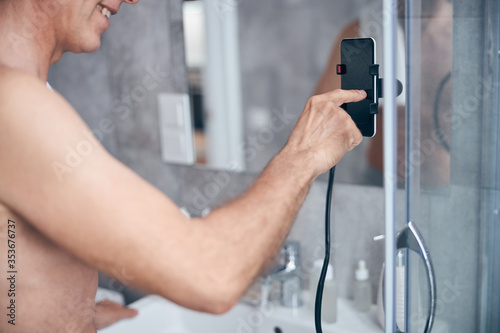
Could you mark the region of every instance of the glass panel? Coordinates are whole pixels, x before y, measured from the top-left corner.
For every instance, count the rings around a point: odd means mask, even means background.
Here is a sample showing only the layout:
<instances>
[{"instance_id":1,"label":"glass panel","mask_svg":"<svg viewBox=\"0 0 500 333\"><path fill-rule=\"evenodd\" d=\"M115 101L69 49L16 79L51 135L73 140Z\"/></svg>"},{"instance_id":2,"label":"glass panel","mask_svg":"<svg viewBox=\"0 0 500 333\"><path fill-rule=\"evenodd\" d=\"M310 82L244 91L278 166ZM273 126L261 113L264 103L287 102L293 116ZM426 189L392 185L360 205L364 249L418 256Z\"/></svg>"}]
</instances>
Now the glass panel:
<instances>
[{"instance_id":1,"label":"glass panel","mask_svg":"<svg viewBox=\"0 0 500 333\"><path fill-rule=\"evenodd\" d=\"M400 25L405 28L407 77L406 88L406 125L399 123L400 138L399 147L406 145L405 161L406 173L407 220L413 220L422 233L433 261L437 284L437 299L436 318L432 332L498 332L499 268L498 242L500 231L498 220L498 185L499 166L497 162L499 145L498 88L498 1L490 0L423 0L406 2ZM429 292L425 267L421 259L413 253L407 255L407 283L409 290L407 301L407 332L423 332L428 313ZM399 158L403 155L400 147Z\"/></svg>"}]
</instances>

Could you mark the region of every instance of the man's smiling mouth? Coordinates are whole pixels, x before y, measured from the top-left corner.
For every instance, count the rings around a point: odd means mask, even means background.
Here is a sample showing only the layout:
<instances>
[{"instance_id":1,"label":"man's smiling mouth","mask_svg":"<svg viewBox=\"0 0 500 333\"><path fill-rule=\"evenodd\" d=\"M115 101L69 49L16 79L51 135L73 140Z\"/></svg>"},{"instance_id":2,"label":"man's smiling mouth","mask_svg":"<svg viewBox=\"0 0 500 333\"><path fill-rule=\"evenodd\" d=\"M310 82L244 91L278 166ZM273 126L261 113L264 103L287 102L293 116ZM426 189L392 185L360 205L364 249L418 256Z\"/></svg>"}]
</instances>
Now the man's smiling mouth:
<instances>
[{"instance_id":1,"label":"man's smiling mouth","mask_svg":"<svg viewBox=\"0 0 500 333\"><path fill-rule=\"evenodd\" d=\"M97 4L97 8L109 21L109 19L111 15L111 11L107 9L108 8L102 6L101 4Z\"/></svg>"}]
</instances>

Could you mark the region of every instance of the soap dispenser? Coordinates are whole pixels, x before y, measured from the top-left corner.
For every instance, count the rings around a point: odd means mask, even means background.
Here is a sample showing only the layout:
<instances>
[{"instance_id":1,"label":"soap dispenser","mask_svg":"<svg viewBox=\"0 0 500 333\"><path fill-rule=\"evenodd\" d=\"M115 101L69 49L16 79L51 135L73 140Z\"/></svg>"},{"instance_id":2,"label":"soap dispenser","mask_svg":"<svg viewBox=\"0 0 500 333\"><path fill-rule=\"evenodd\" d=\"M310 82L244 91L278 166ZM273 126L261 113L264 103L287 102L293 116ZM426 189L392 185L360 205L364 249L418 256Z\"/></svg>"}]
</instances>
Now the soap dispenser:
<instances>
[{"instance_id":1,"label":"soap dispenser","mask_svg":"<svg viewBox=\"0 0 500 333\"><path fill-rule=\"evenodd\" d=\"M322 302L322 312L321 317L323 322L330 323L335 323L337 320L337 299L338 295L336 281L335 283L333 266L329 263L327 270L324 287ZM311 271L309 284L310 298L309 306L314 314L315 309L315 301L317 288L323 265L323 259L319 259L314 262L312 271Z\"/></svg>"},{"instance_id":2,"label":"soap dispenser","mask_svg":"<svg viewBox=\"0 0 500 333\"><path fill-rule=\"evenodd\" d=\"M369 281L369 272L366 266L366 262L363 260L358 261L358 267L355 273L354 294L354 305L357 310L361 312L365 312L369 310L371 306L372 302L372 294L371 285Z\"/></svg>"}]
</instances>

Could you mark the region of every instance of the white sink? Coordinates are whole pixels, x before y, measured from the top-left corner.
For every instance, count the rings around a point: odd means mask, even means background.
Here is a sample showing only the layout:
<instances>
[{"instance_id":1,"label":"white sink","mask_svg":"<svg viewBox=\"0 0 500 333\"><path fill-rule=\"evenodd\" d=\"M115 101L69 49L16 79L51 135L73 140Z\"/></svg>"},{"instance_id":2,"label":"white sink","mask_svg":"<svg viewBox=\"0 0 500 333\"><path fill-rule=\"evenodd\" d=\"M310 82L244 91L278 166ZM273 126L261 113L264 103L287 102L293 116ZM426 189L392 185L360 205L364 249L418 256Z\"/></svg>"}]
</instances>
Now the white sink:
<instances>
[{"instance_id":1,"label":"white sink","mask_svg":"<svg viewBox=\"0 0 500 333\"><path fill-rule=\"evenodd\" d=\"M240 303L227 313L220 316L205 314L183 308L158 296L148 296L135 302L130 306L139 310L139 315L135 318L122 321L106 329L99 331L101 333L203 333L207 332L232 333L315 333L313 312L306 306L296 309L291 309L271 304L267 309L260 309L256 307ZM350 301L343 299L338 300L338 321L334 324L323 324L323 333L381 333L382 329L376 324L375 307L368 313L359 313L352 306Z\"/></svg>"}]
</instances>

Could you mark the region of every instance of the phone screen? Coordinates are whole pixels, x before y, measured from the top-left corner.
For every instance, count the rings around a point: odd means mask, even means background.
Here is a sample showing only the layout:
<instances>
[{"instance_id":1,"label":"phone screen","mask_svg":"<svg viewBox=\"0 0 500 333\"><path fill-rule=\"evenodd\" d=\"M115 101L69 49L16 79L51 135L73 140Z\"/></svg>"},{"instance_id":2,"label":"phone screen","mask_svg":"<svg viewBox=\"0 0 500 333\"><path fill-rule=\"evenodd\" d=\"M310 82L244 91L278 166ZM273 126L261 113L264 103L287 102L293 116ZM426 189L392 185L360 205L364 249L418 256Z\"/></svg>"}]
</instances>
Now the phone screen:
<instances>
[{"instance_id":1,"label":"phone screen","mask_svg":"<svg viewBox=\"0 0 500 333\"><path fill-rule=\"evenodd\" d=\"M341 43L341 64L345 66L343 70L344 72L341 76L341 88L347 90L354 89L367 91L367 98L362 101L343 105L343 107L350 115L360 130L363 136L367 137L371 137L375 135L376 127L376 115L370 112L370 104L374 103L376 94L377 94L375 80L375 76L370 74L370 65L375 64L375 41L371 38L357 38L353 39L344 39Z\"/></svg>"}]
</instances>

